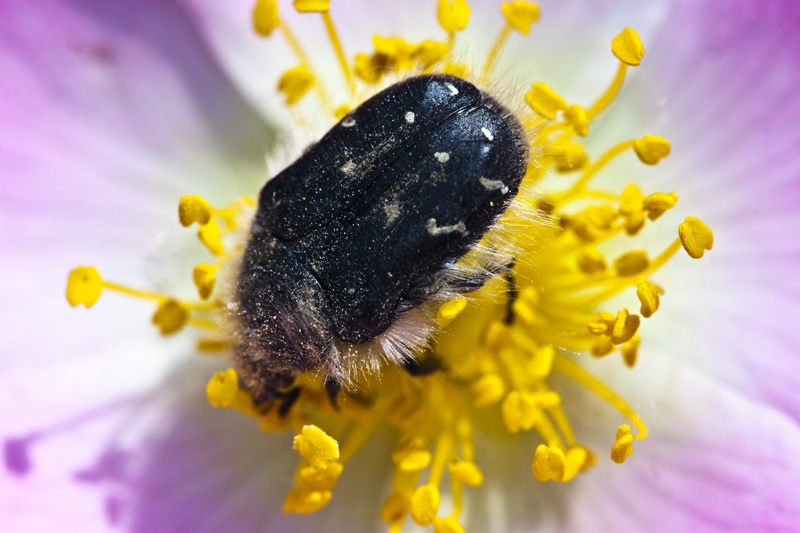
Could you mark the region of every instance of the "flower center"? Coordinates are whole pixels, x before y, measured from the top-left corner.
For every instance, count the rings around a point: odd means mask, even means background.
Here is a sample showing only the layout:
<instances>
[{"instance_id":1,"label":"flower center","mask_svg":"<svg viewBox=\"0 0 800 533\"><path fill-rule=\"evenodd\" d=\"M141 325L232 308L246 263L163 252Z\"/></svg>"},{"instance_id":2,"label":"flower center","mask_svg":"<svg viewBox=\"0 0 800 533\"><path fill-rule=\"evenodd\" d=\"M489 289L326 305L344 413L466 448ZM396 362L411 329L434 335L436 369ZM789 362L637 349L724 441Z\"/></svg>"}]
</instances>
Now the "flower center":
<instances>
[{"instance_id":1,"label":"flower center","mask_svg":"<svg viewBox=\"0 0 800 533\"><path fill-rule=\"evenodd\" d=\"M712 232L697 218L689 217L679 226L677 238L653 259L632 244L645 224L653 222L678 202L676 193L644 193L633 183L620 192L592 187L592 180L614 159L631 150L645 165L655 165L671 151L665 138L649 135L617 144L592 162L579 142L590 134L590 123L616 97L629 67L640 64L645 51L635 31L626 27L610 44L620 65L610 85L589 108L567 102L544 83L537 82L515 102L502 102L515 111L529 135L532 156L518 197L497 224L461 262L475 261L474 254L513 251L514 263L475 292L443 303L434 319L441 329L432 345L404 370L390 365L357 379L355 390L331 391L324 376L311 373L302 375L273 402L257 405L232 368L214 375L207 386L208 400L216 407L234 408L257 419L265 431L295 431L294 447L300 456L294 483L283 506L287 512L311 513L327 505L344 466L377 429L390 427L398 440L390 459L394 469L393 488L379 514L397 532L408 515L420 526L433 524L437 532L461 532L462 486L479 487L484 480L480 465L489 462L475 455L474 428L502 427L506 434L536 431L543 441L527 458L538 481L568 482L597 462L594 453L580 443L550 379L556 373L575 381L615 408L627 419L610 442L612 460L620 464L633 453L633 441L644 439L648 429L633 408L579 365L573 353L586 351L599 358L618 351L625 366L634 367L640 344L639 327L658 310L663 289L648 278L682 247L696 259L713 245ZM313 88L319 108L331 119L343 117L369 94L404 74L439 72L465 77L482 86L489 81L507 40L515 32L527 35L540 14L537 5L523 1L506 2L500 7L506 23L478 69L454 62L456 35L468 25L469 7L464 0L439 0L437 15L448 41L413 44L398 37L374 36L374 51L348 61L325 0L294 0L298 12L320 14L342 71L349 100L336 106L315 72L308 55L279 12L275 0L258 0L253 13L256 32L266 36L279 29L300 63L282 75L277 85L302 129L305 97ZM192 274L200 300L191 302L104 281L94 267L77 267L68 277L67 298L72 305L93 306L104 288L159 302L152 320L166 336L188 325L208 331L197 347L205 352L230 349L223 312L230 299L215 292L217 273L232 268L242 251L233 236L255 207L249 197L222 208L213 208L203 197L186 196L179 201L179 219L183 226L199 225L198 237L218 261L196 265ZM637 315L626 309L604 309L605 301L634 287L641 306ZM561 174L564 185L545 196L531 192L550 174ZM449 479L452 504L448 514L439 510L444 477ZM486 422L501 419L501 426Z\"/></svg>"}]
</instances>

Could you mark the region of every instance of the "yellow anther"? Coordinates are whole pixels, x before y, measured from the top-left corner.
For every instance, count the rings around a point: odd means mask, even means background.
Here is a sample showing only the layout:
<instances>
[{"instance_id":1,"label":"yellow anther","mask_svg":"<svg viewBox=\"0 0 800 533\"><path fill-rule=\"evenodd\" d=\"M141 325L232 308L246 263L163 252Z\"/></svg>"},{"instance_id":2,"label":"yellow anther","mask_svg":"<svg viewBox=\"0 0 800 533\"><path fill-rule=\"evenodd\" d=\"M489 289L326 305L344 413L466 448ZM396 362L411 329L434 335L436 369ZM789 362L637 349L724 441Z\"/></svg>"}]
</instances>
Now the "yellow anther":
<instances>
[{"instance_id":1,"label":"yellow anther","mask_svg":"<svg viewBox=\"0 0 800 533\"><path fill-rule=\"evenodd\" d=\"M646 135L641 138L634 141L633 146L633 150L642 162L649 165L655 165L662 159L668 156L671 149L669 141L663 137L652 135Z\"/></svg>"},{"instance_id":2,"label":"yellow anther","mask_svg":"<svg viewBox=\"0 0 800 533\"><path fill-rule=\"evenodd\" d=\"M644 225L644 212L642 209L642 203L644 200L642 193L636 185L630 183L622 193L619 204L619 212L625 219L625 232L629 235L637 235Z\"/></svg>"},{"instance_id":3,"label":"yellow anther","mask_svg":"<svg viewBox=\"0 0 800 533\"><path fill-rule=\"evenodd\" d=\"M637 285L637 296L641 304L640 312L643 317L648 318L654 314L658 309L660 304L660 300L659 296L664 294L664 289L661 287L648 281L644 280Z\"/></svg>"},{"instance_id":4,"label":"yellow anther","mask_svg":"<svg viewBox=\"0 0 800 533\"><path fill-rule=\"evenodd\" d=\"M511 391L505 398L502 404L501 412L504 424L509 432L513 434L523 430L528 431L534 426L538 419L540 413L537 407L535 397L528 393L522 393L518 391Z\"/></svg>"},{"instance_id":5,"label":"yellow anther","mask_svg":"<svg viewBox=\"0 0 800 533\"><path fill-rule=\"evenodd\" d=\"M399 469L406 472L417 472L424 469L430 464L431 458L431 453L427 450L423 448L424 444L421 439L412 439L404 444L392 454L392 460L397 464Z\"/></svg>"},{"instance_id":6,"label":"yellow anther","mask_svg":"<svg viewBox=\"0 0 800 533\"><path fill-rule=\"evenodd\" d=\"M186 228L196 222L202 226L206 224L211 220L212 210L207 201L202 196L196 195L191 196L184 196L180 198L178 211L180 223Z\"/></svg>"},{"instance_id":7,"label":"yellow anther","mask_svg":"<svg viewBox=\"0 0 800 533\"><path fill-rule=\"evenodd\" d=\"M565 457L563 451L559 448L555 446L548 446L544 444L540 444L535 451L532 467L533 472L537 479L543 482L552 479L555 481L563 481L565 472Z\"/></svg>"},{"instance_id":8,"label":"yellow anther","mask_svg":"<svg viewBox=\"0 0 800 533\"><path fill-rule=\"evenodd\" d=\"M685 218L684 222L679 225L679 238L684 248L690 257L697 259L703 257L705 251L713 248L713 233L700 219L691 216Z\"/></svg>"},{"instance_id":9,"label":"yellow anther","mask_svg":"<svg viewBox=\"0 0 800 533\"><path fill-rule=\"evenodd\" d=\"M293 448L299 452L308 462L314 468L320 470L325 469L330 463L339 459L339 451L338 442L322 430L314 425L304 425L300 435L295 436L293 444Z\"/></svg>"},{"instance_id":10,"label":"yellow anther","mask_svg":"<svg viewBox=\"0 0 800 533\"><path fill-rule=\"evenodd\" d=\"M265 414L264 414L259 417L260 427L261 430L267 432L274 432L279 433L285 431L288 427L289 421L287 416L281 416L278 408L272 408Z\"/></svg>"},{"instance_id":11,"label":"yellow anther","mask_svg":"<svg viewBox=\"0 0 800 533\"><path fill-rule=\"evenodd\" d=\"M638 66L645 54L643 45L636 31L630 28L625 28L622 32L613 38L611 43L612 51L617 58L624 63L631 66Z\"/></svg>"},{"instance_id":12,"label":"yellow anther","mask_svg":"<svg viewBox=\"0 0 800 533\"><path fill-rule=\"evenodd\" d=\"M665 211L674 207L678 199L678 195L673 192L671 193L654 193L644 198L642 202L642 209L647 212L648 218L652 221L658 219Z\"/></svg>"},{"instance_id":13,"label":"yellow anther","mask_svg":"<svg viewBox=\"0 0 800 533\"><path fill-rule=\"evenodd\" d=\"M187 323L189 316L189 312L187 308L176 300L169 299L161 302L152 318L152 323L158 326L162 335L168 335L178 331Z\"/></svg>"},{"instance_id":14,"label":"yellow anther","mask_svg":"<svg viewBox=\"0 0 800 533\"><path fill-rule=\"evenodd\" d=\"M206 391L209 402L212 406L228 408L232 407L239 391L239 383L237 373L232 367L223 372L218 372L212 377L207 386Z\"/></svg>"},{"instance_id":15,"label":"yellow anther","mask_svg":"<svg viewBox=\"0 0 800 533\"><path fill-rule=\"evenodd\" d=\"M103 281L99 273L94 267L81 266L72 270L68 277L66 293L66 297L71 306L75 306L82 304L88 308L95 304L101 294L103 287Z\"/></svg>"},{"instance_id":16,"label":"yellow anther","mask_svg":"<svg viewBox=\"0 0 800 533\"><path fill-rule=\"evenodd\" d=\"M616 219L618 215L616 210L610 205L606 204L596 205L588 206L584 211L585 220L592 225L601 229L608 229Z\"/></svg>"},{"instance_id":17,"label":"yellow anther","mask_svg":"<svg viewBox=\"0 0 800 533\"><path fill-rule=\"evenodd\" d=\"M613 327L610 333L610 340L614 345L618 345L628 341L634 336L640 324L640 317L637 315L631 315L627 309L623 309L617 313Z\"/></svg>"},{"instance_id":18,"label":"yellow anther","mask_svg":"<svg viewBox=\"0 0 800 533\"><path fill-rule=\"evenodd\" d=\"M463 30L467 25L469 18L470 11L469 6L465 0L439 0L437 10L437 14L438 22L444 30L450 33Z\"/></svg>"},{"instance_id":19,"label":"yellow anther","mask_svg":"<svg viewBox=\"0 0 800 533\"><path fill-rule=\"evenodd\" d=\"M413 52L413 58L418 61L425 68L429 67L445 58L447 54L448 48L446 43L430 40L426 40L418 45Z\"/></svg>"},{"instance_id":20,"label":"yellow anther","mask_svg":"<svg viewBox=\"0 0 800 533\"><path fill-rule=\"evenodd\" d=\"M603 272L607 269L607 264L602 254L593 248L586 248L577 257L577 264L579 269L586 274L591 274Z\"/></svg>"},{"instance_id":21,"label":"yellow anther","mask_svg":"<svg viewBox=\"0 0 800 533\"><path fill-rule=\"evenodd\" d=\"M444 518L435 518L433 522L434 528L434 533L466 533L464 528L459 524L456 517L452 515Z\"/></svg>"},{"instance_id":22,"label":"yellow anther","mask_svg":"<svg viewBox=\"0 0 800 533\"><path fill-rule=\"evenodd\" d=\"M524 300L520 298L515 301L512 305L513 314L515 318L526 325L531 326L537 323L537 314L534 307Z\"/></svg>"},{"instance_id":23,"label":"yellow anther","mask_svg":"<svg viewBox=\"0 0 800 533\"><path fill-rule=\"evenodd\" d=\"M240 389L234 401L233 408L242 413L257 418L261 417L261 411L256 405L250 393L244 389Z\"/></svg>"},{"instance_id":24,"label":"yellow anther","mask_svg":"<svg viewBox=\"0 0 800 533\"><path fill-rule=\"evenodd\" d=\"M252 13L254 30L259 34L263 36L269 36L279 24L277 0L257 0Z\"/></svg>"},{"instance_id":25,"label":"yellow anther","mask_svg":"<svg viewBox=\"0 0 800 533\"><path fill-rule=\"evenodd\" d=\"M604 335L611 331L616 320L616 316L610 312L604 311L599 313L595 320L589 322L588 326L591 333L595 335Z\"/></svg>"},{"instance_id":26,"label":"yellow anther","mask_svg":"<svg viewBox=\"0 0 800 533\"><path fill-rule=\"evenodd\" d=\"M440 495L437 487L431 484L427 484L419 487L415 490L411 498L410 507L410 512L413 519L419 526L426 526L432 523L437 514L440 501Z\"/></svg>"},{"instance_id":27,"label":"yellow anther","mask_svg":"<svg viewBox=\"0 0 800 533\"><path fill-rule=\"evenodd\" d=\"M199 239L207 248L211 253L218 256L224 254L224 247L221 240L221 235L216 221L212 217L207 224L201 225L197 235Z\"/></svg>"},{"instance_id":28,"label":"yellow anther","mask_svg":"<svg viewBox=\"0 0 800 533\"><path fill-rule=\"evenodd\" d=\"M284 512L289 513L309 514L318 511L326 506L329 502L332 496L331 491L309 491L293 489L288 494L283 506Z\"/></svg>"},{"instance_id":29,"label":"yellow anther","mask_svg":"<svg viewBox=\"0 0 800 533\"><path fill-rule=\"evenodd\" d=\"M416 47L407 41L399 37L384 37L377 35L373 37L373 44L375 48L375 58L385 65L385 68L394 68L400 70L405 70L411 68L414 64L414 54Z\"/></svg>"},{"instance_id":30,"label":"yellow anther","mask_svg":"<svg viewBox=\"0 0 800 533\"><path fill-rule=\"evenodd\" d=\"M556 407L560 405L560 397L555 391L538 391L525 394L528 398L537 408L546 409Z\"/></svg>"},{"instance_id":31,"label":"yellow anther","mask_svg":"<svg viewBox=\"0 0 800 533\"><path fill-rule=\"evenodd\" d=\"M294 8L299 12L304 13L311 13L313 12L324 13L329 10L330 0L294 0L293 3Z\"/></svg>"},{"instance_id":32,"label":"yellow anther","mask_svg":"<svg viewBox=\"0 0 800 533\"><path fill-rule=\"evenodd\" d=\"M372 56L361 53L356 55L354 65L354 74L359 78L368 83L373 84L378 82L385 71L387 67L386 58L376 55Z\"/></svg>"},{"instance_id":33,"label":"yellow anther","mask_svg":"<svg viewBox=\"0 0 800 533\"><path fill-rule=\"evenodd\" d=\"M584 470L590 453L587 449L581 446L573 446L568 449L565 455L564 468L564 474L560 482L570 482L576 475Z\"/></svg>"},{"instance_id":34,"label":"yellow anther","mask_svg":"<svg viewBox=\"0 0 800 533\"><path fill-rule=\"evenodd\" d=\"M586 166L589 160L582 146L576 143L562 143L557 146L557 150L555 156L555 164L557 172L565 173L580 169Z\"/></svg>"},{"instance_id":35,"label":"yellow anther","mask_svg":"<svg viewBox=\"0 0 800 533\"><path fill-rule=\"evenodd\" d=\"M614 462L621 464L625 462L626 458L631 456L633 452L633 439L630 426L628 424L619 426L616 436L615 442L612 446L611 451L611 457Z\"/></svg>"},{"instance_id":36,"label":"yellow anther","mask_svg":"<svg viewBox=\"0 0 800 533\"><path fill-rule=\"evenodd\" d=\"M531 88L525 95L525 100L532 109L548 120L554 120L558 111L564 111L567 107L566 101L548 86L542 82L538 82L533 84Z\"/></svg>"},{"instance_id":37,"label":"yellow anther","mask_svg":"<svg viewBox=\"0 0 800 533\"><path fill-rule=\"evenodd\" d=\"M501 9L508 25L523 34L529 34L531 25L539 19L539 6L535 3L518 0L511 2L506 2L501 5Z\"/></svg>"},{"instance_id":38,"label":"yellow anther","mask_svg":"<svg viewBox=\"0 0 800 533\"><path fill-rule=\"evenodd\" d=\"M614 346L610 339L606 337L597 338L590 351L594 357L602 357L609 354L614 350Z\"/></svg>"},{"instance_id":39,"label":"yellow anther","mask_svg":"<svg viewBox=\"0 0 800 533\"><path fill-rule=\"evenodd\" d=\"M495 320L490 322L487 328L485 336L483 340L483 346L488 349L496 352L500 350L508 344L509 334L510 327L498 320Z\"/></svg>"},{"instance_id":40,"label":"yellow anther","mask_svg":"<svg viewBox=\"0 0 800 533\"><path fill-rule=\"evenodd\" d=\"M642 250L637 250L623 254L614 261L613 267L617 275L625 277L633 276L639 274L648 268L650 264L650 262L646 252Z\"/></svg>"},{"instance_id":41,"label":"yellow anther","mask_svg":"<svg viewBox=\"0 0 800 533\"><path fill-rule=\"evenodd\" d=\"M193 280L201 299L205 300L209 298L213 291L215 286L216 279L215 274L217 268L209 264L199 264L193 268Z\"/></svg>"},{"instance_id":42,"label":"yellow anther","mask_svg":"<svg viewBox=\"0 0 800 533\"><path fill-rule=\"evenodd\" d=\"M438 325L443 326L447 325L459 315L466 307L468 303L467 299L463 297L459 297L452 300L448 301L441 305L437 313L436 321Z\"/></svg>"},{"instance_id":43,"label":"yellow anther","mask_svg":"<svg viewBox=\"0 0 800 533\"><path fill-rule=\"evenodd\" d=\"M327 468L320 470L316 469L310 466L303 467L299 472L298 477L298 483L303 490L310 491L329 491L335 486L343 470L343 465L338 462L329 462Z\"/></svg>"},{"instance_id":44,"label":"yellow anther","mask_svg":"<svg viewBox=\"0 0 800 533\"><path fill-rule=\"evenodd\" d=\"M334 115L337 120L343 118L350 112L351 108L352 107L348 104L344 104L340 106L334 111Z\"/></svg>"},{"instance_id":45,"label":"yellow anther","mask_svg":"<svg viewBox=\"0 0 800 533\"><path fill-rule=\"evenodd\" d=\"M196 346L199 351L210 353L214 353L222 351L230 348L230 344L226 341L215 339L201 339L197 341Z\"/></svg>"},{"instance_id":46,"label":"yellow anther","mask_svg":"<svg viewBox=\"0 0 800 533\"><path fill-rule=\"evenodd\" d=\"M451 475L460 482L472 487L476 487L482 484L483 480L483 475L480 469L471 461L462 460L458 459L449 463L448 468Z\"/></svg>"},{"instance_id":47,"label":"yellow anther","mask_svg":"<svg viewBox=\"0 0 800 533\"><path fill-rule=\"evenodd\" d=\"M550 373L555 355L555 351L552 345L546 345L536 351L534 356L527 367L531 377L535 379L542 379L547 377Z\"/></svg>"},{"instance_id":48,"label":"yellow anther","mask_svg":"<svg viewBox=\"0 0 800 533\"><path fill-rule=\"evenodd\" d=\"M392 523L403 519L410 506L410 498L405 494L394 492L388 496L383 505L380 512L380 517L382 521Z\"/></svg>"},{"instance_id":49,"label":"yellow anther","mask_svg":"<svg viewBox=\"0 0 800 533\"><path fill-rule=\"evenodd\" d=\"M620 350L623 360L628 367L632 367L634 366L638 356L638 351L641 340L638 335L634 335L629 341L622 344Z\"/></svg>"},{"instance_id":50,"label":"yellow anther","mask_svg":"<svg viewBox=\"0 0 800 533\"><path fill-rule=\"evenodd\" d=\"M505 394L506 388L505 383L499 375L493 374L486 374L472 384L471 389L474 399L475 406L481 408L492 406L501 400Z\"/></svg>"},{"instance_id":51,"label":"yellow anther","mask_svg":"<svg viewBox=\"0 0 800 533\"><path fill-rule=\"evenodd\" d=\"M457 77L464 78L469 78L469 70L466 64L464 63L447 62L443 68L443 73Z\"/></svg>"},{"instance_id":52,"label":"yellow anther","mask_svg":"<svg viewBox=\"0 0 800 533\"><path fill-rule=\"evenodd\" d=\"M314 77L305 65L301 65L285 72L279 80L277 88L280 92L284 93L286 100L286 104L290 106L294 104L308 92L315 83Z\"/></svg>"},{"instance_id":53,"label":"yellow anther","mask_svg":"<svg viewBox=\"0 0 800 533\"><path fill-rule=\"evenodd\" d=\"M588 135L589 121L586 110L582 107L576 104L569 106L564 112L563 117L572 127L577 135L584 137Z\"/></svg>"}]
</instances>

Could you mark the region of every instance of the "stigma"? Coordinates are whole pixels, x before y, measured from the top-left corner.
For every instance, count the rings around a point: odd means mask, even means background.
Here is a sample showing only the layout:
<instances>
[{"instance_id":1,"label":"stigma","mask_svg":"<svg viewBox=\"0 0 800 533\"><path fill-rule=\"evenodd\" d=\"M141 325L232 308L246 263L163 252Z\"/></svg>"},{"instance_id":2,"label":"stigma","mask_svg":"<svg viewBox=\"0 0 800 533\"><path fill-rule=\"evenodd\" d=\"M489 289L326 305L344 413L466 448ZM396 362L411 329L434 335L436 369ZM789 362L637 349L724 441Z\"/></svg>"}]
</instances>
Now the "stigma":
<instances>
[{"instance_id":1,"label":"stigma","mask_svg":"<svg viewBox=\"0 0 800 533\"><path fill-rule=\"evenodd\" d=\"M512 183L500 171L474 175L475 191L486 203L479 230L465 221L430 217L414 209L425 197L401 207L389 201L374 205L366 229L419 218L420 242L446 242L456 249L425 282L404 280L405 271L385 267L391 251L364 264L346 265L348 247L340 242L304 259L314 272L371 272L373 286L396 287L405 283L427 296L392 310L379 332L394 335L391 342L342 334L334 342L341 366L293 363L292 369L267 367L271 393L262 395L254 385L254 367L233 356L243 335L231 322L232 312L241 320L243 296L227 288L243 268L242 234L262 232L274 213L303 212L269 221L286 239L311 216L328 223L327 215L313 211L345 189L318 191L317 203L307 202L308 195L284 195L288 202L262 214L251 196L220 207L197 195L179 199L178 220L185 227L197 226L197 237L210 259L189 269L198 297L182 299L105 280L93 266L80 266L69 275L66 295L70 305L94 306L105 290L154 302L153 322L164 336L192 327L201 331L197 350L231 355L232 367L211 376L206 391L210 405L250 415L265 432L293 431L298 465L284 504L284 512L307 514L335 504L336 485L346 466L377 430L389 428L397 440L388 461L393 467L393 484L381 509L373 510L396 533L409 520L440 532L462 532L463 490L480 490L493 459L476 455L475 432L499 432L510 438L533 432L540 442L526 457L511 458L542 483L568 483L603 459L623 464L649 432L645 422L622 397L587 370L594 358L616 357L622 369L634 369L644 346L640 330L654 320L668 290L656 282L657 272L681 250L697 260L713 247L713 233L698 217L686 217L656 255L640 236L645 226L659 224L680 199L674 191L647 191L634 182L615 189L594 185L614 159L632 157L648 167L671 155L670 141L653 133L609 143L602 154L592 159L583 149L583 141L593 136L593 122L617 98L629 69L645 64L645 49L635 30L625 27L611 42L608 87L598 87L594 102L570 103L542 80L531 80L528 89L510 97L489 92L499 82L493 75L507 40L529 34L540 13L537 4L519 0L502 4L497 17L501 27L480 65L458 63L458 44L471 16L466 0L439 0L435 14L445 38L414 43L395 36L375 35L372 50L348 56L326 0L294 0L295 11L321 18L338 65L346 99L334 102L331 87L321 80L308 53L272 0L257 0L252 13L255 33L273 39L275 32L288 42L298 63L281 75L275 86L302 130L322 115L338 141L364 129L363 119L393 121L400 132L429 128L430 115L399 107L395 116L360 110L359 105L403 90L423 79L437 85L436 99L461 98L472 88L499 102L495 110L511 113L526 155ZM573 429L554 375L575 382L618 412L619 424L606 430L606 450L592 450ZM425 169L457 168L461 177L478 171L455 150L415 145L417 137L405 139L416 161L430 148ZM366 193L355 181L366 175L351 158L330 170L362 199ZM638 307L610 308L611 299L627 291L637 297ZM356 290L343 283L335 298L344 307L355 306ZM472 281L457 287L442 282L445 266L449 275ZM491 144L502 132L484 127L479 141ZM264 284L256 279L244 284L249 297ZM559 176L559 187L543 189L546 176ZM303 179L291 166L284 173L292 180ZM350 233L330 230L325 242ZM286 180L268 182L268 191L284 186ZM378 146L387 140L371 136ZM258 272L272 272L266 263Z\"/></svg>"}]
</instances>

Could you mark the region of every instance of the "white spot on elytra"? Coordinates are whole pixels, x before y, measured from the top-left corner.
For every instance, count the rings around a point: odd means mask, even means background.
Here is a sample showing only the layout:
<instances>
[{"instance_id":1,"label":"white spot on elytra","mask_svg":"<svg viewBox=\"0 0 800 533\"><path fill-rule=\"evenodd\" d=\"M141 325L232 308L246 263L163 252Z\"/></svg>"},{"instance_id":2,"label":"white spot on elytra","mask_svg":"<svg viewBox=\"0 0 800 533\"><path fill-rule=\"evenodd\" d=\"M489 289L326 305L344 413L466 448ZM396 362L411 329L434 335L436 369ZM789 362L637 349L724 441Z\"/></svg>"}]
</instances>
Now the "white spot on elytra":
<instances>
[{"instance_id":1,"label":"white spot on elytra","mask_svg":"<svg viewBox=\"0 0 800 533\"><path fill-rule=\"evenodd\" d=\"M454 96L460 93L459 92L457 88L451 83L445 81L445 85L450 92L452 96Z\"/></svg>"},{"instance_id":2,"label":"white spot on elytra","mask_svg":"<svg viewBox=\"0 0 800 533\"><path fill-rule=\"evenodd\" d=\"M389 203L385 205L384 204L383 209L387 217L386 226L387 227L400 215L400 211L399 206L395 203Z\"/></svg>"},{"instance_id":3,"label":"white spot on elytra","mask_svg":"<svg viewBox=\"0 0 800 533\"><path fill-rule=\"evenodd\" d=\"M352 160L348 160L340 169L342 172L349 175L356 169L356 165Z\"/></svg>"},{"instance_id":4,"label":"white spot on elytra","mask_svg":"<svg viewBox=\"0 0 800 533\"><path fill-rule=\"evenodd\" d=\"M346 117L341 123L343 127L349 128L354 126L356 125L356 121L351 117Z\"/></svg>"},{"instance_id":5,"label":"white spot on elytra","mask_svg":"<svg viewBox=\"0 0 800 533\"><path fill-rule=\"evenodd\" d=\"M349 288L347 293L351 295L355 293L355 289L353 288Z\"/></svg>"},{"instance_id":6,"label":"white spot on elytra","mask_svg":"<svg viewBox=\"0 0 800 533\"><path fill-rule=\"evenodd\" d=\"M438 160L441 163L445 163L449 161L450 157L449 153L445 152L438 152L434 153L434 155Z\"/></svg>"},{"instance_id":7,"label":"white spot on elytra","mask_svg":"<svg viewBox=\"0 0 800 533\"><path fill-rule=\"evenodd\" d=\"M500 190L502 194L506 194L509 190L507 186L501 181L497 180L492 180L482 177L478 180L482 186L488 190Z\"/></svg>"},{"instance_id":8,"label":"white spot on elytra","mask_svg":"<svg viewBox=\"0 0 800 533\"><path fill-rule=\"evenodd\" d=\"M437 226L436 220L432 218L427 221L426 227L429 234L433 236L450 233L454 232L467 233L465 225L463 221L461 221L454 225L446 226Z\"/></svg>"},{"instance_id":9,"label":"white spot on elytra","mask_svg":"<svg viewBox=\"0 0 800 533\"><path fill-rule=\"evenodd\" d=\"M412 111L408 111L405 115L405 119L407 123L412 124L410 123L414 123L415 119L415 115Z\"/></svg>"},{"instance_id":10,"label":"white spot on elytra","mask_svg":"<svg viewBox=\"0 0 800 533\"><path fill-rule=\"evenodd\" d=\"M489 141L493 141L494 139L492 132L485 127L482 127L481 130L484 135Z\"/></svg>"}]
</instances>

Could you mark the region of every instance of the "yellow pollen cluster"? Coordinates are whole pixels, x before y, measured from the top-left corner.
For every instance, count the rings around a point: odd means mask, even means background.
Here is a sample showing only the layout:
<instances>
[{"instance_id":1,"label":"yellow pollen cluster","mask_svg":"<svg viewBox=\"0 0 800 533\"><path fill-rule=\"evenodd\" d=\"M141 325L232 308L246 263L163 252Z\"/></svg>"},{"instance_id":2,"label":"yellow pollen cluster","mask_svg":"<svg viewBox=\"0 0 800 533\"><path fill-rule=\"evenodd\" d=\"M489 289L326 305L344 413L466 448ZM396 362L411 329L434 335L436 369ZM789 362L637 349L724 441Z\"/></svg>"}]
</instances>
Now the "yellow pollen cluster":
<instances>
[{"instance_id":1,"label":"yellow pollen cluster","mask_svg":"<svg viewBox=\"0 0 800 533\"><path fill-rule=\"evenodd\" d=\"M636 32L627 27L611 41L612 54L620 61L611 83L590 106L569 102L540 80L518 97L524 111L519 118L528 133L537 160L531 160L517 202L535 209L536 217L512 207L484 240L490 242L495 231L514 241L520 251L511 267L474 293L443 303L433 318L441 330L431 348L415 355L422 366L430 361L437 370L417 377L395 367L386 367L380 376L366 376L353 391L343 391L332 401L323 376L302 374L280 400L256 405L232 368L214 375L205 390L211 406L233 409L257 419L264 432L294 431L293 447L301 457L283 507L288 513L312 513L335 501L335 487L346 464L378 429L389 428L397 441L390 459L394 471L392 488L379 512L390 532L398 533L408 518L439 533L461 533L463 487L479 490L494 460L475 456L474 432L500 432L507 438L533 431L542 442L526 456L502 459L530 465L538 481L569 482L599 460L573 429L559 389L549 380L555 373L583 387L619 412L621 422L614 437L610 427L605 456L620 464L633 454L633 442L647 436L647 426L622 398L584 369L593 359L618 352L625 367L635 367L642 343L640 331L659 308L666 290L649 278L682 248L693 258L702 257L713 245L713 232L696 217L686 217L673 241L654 257L633 243L645 225L656 222L679 201L675 192L644 192L633 182L617 192L593 187L593 179L618 157L635 157L645 165L655 165L670 154L670 143L655 134L620 142L596 158L589 158L580 141L591 134L592 121L618 94L628 67L641 64L645 50ZM296 55L297 65L281 75L276 87L301 124L305 123L299 103L309 92L316 94L319 111L339 119L360 103L387 74L433 72L467 76L478 84L488 81L511 34L527 35L540 15L538 5L524 1L502 2L497 19L504 23L481 68L475 69L454 62L455 34L466 29L471 11L466 0L438 0L435 13L445 36L415 44L395 36L374 36L372 52L347 55L335 29L329 0L294 0L295 11L321 17L348 91L349 101L333 104L302 45L279 12L276 0L257 0L252 13L255 31L265 37L279 32ZM68 276L67 299L71 305L94 306L104 289L158 302L152 321L165 336L191 324L207 334L197 342L201 351L222 352L230 349L220 310L229 302L218 291L217 276L241 251L228 237L252 202L247 198L223 208L215 208L200 196L183 196L179 202L179 222L186 227L198 224L198 237L215 260L195 265L191 275L200 300L187 300L106 282L94 267L79 266ZM608 300L626 290L635 291L640 309L606 308ZM542 198L531 193L548 173L559 174L563 184Z\"/></svg>"}]
</instances>

